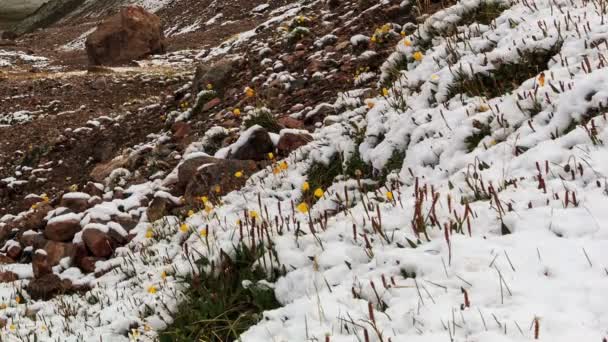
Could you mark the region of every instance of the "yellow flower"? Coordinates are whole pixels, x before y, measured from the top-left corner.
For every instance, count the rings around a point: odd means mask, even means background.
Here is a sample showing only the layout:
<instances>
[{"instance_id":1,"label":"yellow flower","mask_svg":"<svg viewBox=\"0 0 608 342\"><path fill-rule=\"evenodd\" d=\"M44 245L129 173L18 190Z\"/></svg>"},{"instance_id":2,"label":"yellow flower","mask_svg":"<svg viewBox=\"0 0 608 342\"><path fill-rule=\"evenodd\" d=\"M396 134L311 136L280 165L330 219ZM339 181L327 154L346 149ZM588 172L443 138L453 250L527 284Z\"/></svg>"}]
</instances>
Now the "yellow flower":
<instances>
[{"instance_id":1,"label":"yellow flower","mask_svg":"<svg viewBox=\"0 0 608 342\"><path fill-rule=\"evenodd\" d=\"M386 88L382 88L382 93L384 97L387 97L389 94L389 90Z\"/></svg>"},{"instance_id":2,"label":"yellow flower","mask_svg":"<svg viewBox=\"0 0 608 342\"><path fill-rule=\"evenodd\" d=\"M288 168L288 163L286 161L282 161L279 165L279 168L282 170L287 170Z\"/></svg>"},{"instance_id":3,"label":"yellow flower","mask_svg":"<svg viewBox=\"0 0 608 342\"><path fill-rule=\"evenodd\" d=\"M419 61L421 61L422 60L424 56L423 55L420 51L416 51L418 52L415 52L413 56L414 60Z\"/></svg>"},{"instance_id":4,"label":"yellow flower","mask_svg":"<svg viewBox=\"0 0 608 342\"><path fill-rule=\"evenodd\" d=\"M202 237L206 237L207 235L207 230L208 229L204 228L200 230L200 236Z\"/></svg>"},{"instance_id":5,"label":"yellow flower","mask_svg":"<svg viewBox=\"0 0 608 342\"><path fill-rule=\"evenodd\" d=\"M314 192L314 196L318 198L319 198L323 197L324 193L324 192L322 188L317 188Z\"/></svg>"},{"instance_id":6,"label":"yellow flower","mask_svg":"<svg viewBox=\"0 0 608 342\"><path fill-rule=\"evenodd\" d=\"M258 217L258 215L257 211L252 210L252 211L249 212L250 217L254 219Z\"/></svg>"},{"instance_id":7,"label":"yellow flower","mask_svg":"<svg viewBox=\"0 0 608 342\"><path fill-rule=\"evenodd\" d=\"M271 161L272 160L274 159L274 154L271 152L269 154L268 152L268 157Z\"/></svg>"},{"instance_id":8,"label":"yellow flower","mask_svg":"<svg viewBox=\"0 0 608 342\"><path fill-rule=\"evenodd\" d=\"M78 191L78 185L76 184L72 184L69 188L69 189L71 192L75 192Z\"/></svg>"},{"instance_id":9,"label":"yellow flower","mask_svg":"<svg viewBox=\"0 0 608 342\"><path fill-rule=\"evenodd\" d=\"M153 231L152 229L148 229L146 232L146 233L145 237L149 239L153 237L154 233L153 235Z\"/></svg>"},{"instance_id":10,"label":"yellow flower","mask_svg":"<svg viewBox=\"0 0 608 342\"><path fill-rule=\"evenodd\" d=\"M543 87L545 83L545 75L543 71L539 76L538 78L538 82L541 87Z\"/></svg>"},{"instance_id":11,"label":"yellow flower","mask_svg":"<svg viewBox=\"0 0 608 342\"><path fill-rule=\"evenodd\" d=\"M205 206L205 211L208 215L213 209L213 205L211 203L207 203Z\"/></svg>"},{"instance_id":12,"label":"yellow flower","mask_svg":"<svg viewBox=\"0 0 608 342\"><path fill-rule=\"evenodd\" d=\"M152 329L150 325L146 324L144 326L144 331L151 331Z\"/></svg>"},{"instance_id":13,"label":"yellow flower","mask_svg":"<svg viewBox=\"0 0 608 342\"><path fill-rule=\"evenodd\" d=\"M49 198L47 194L43 194L40 196L43 201L45 202L49 202Z\"/></svg>"},{"instance_id":14,"label":"yellow flower","mask_svg":"<svg viewBox=\"0 0 608 342\"><path fill-rule=\"evenodd\" d=\"M302 186L302 191L306 192L309 191L310 187L309 183L308 182L304 182Z\"/></svg>"},{"instance_id":15,"label":"yellow flower","mask_svg":"<svg viewBox=\"0 0 608 342\"><path fill-rule=\"evenodd\" d=\"M46 325L41 325L40 329L41 327L41 331L46 331L47 329Z\"/></svg>"},{"instance_id":16,"label":"yellow flower","mask_svg":"<svg viewBox=\"0 0 608 342\"><path fill-rule=\"evenodd\" d=\"M162 270L161 275L162 280L166 280L167 275L165 271L163 271Z\"/></svg>"},{"instance_id":17,"label":"yellow flower","mask_svg":"<svg viewBox=\"0 0 608 342\"><path fill-rule=\"evenodd\" d=\"M493 146L497 144L497 141L493 139L489 142L490 147L491 146Z\"/></svg>"},{"instance_id":18,"label":"yellow flower","mask_svg":"<svg viewBox=\"0 0 608 342\"><path fill-rule=\"evenodd\" d=\"M139 330L135 329L131 329L131 333L132 337L136 339L140 337L140 333Z\"/></svg>"},{"instance_id":19,"label":"yellow flower","mask_svg":"<svg viewBox=\"0 0 608 342\"><path fill-rule=\"evenodd\" d=\"M251 97L255 96L255 91L250 87L246 87L245 90L245 94L247 97Z\"/></svg>"},{"instance_id":20,"label":"yellow flower","mask_svg":"<svg viewBox=\"0 0 608 342\"><path fill-rule=\"evenodd\" d=\"M239 225L240 226L242 221L239 219L236 220L236 225Z\"/></svg>"},{"instance_id":21,"label":"yellow flower","mask_svg":"<svg viewBox=\"0 0 608 342\"><path fill-rule=\"evenodd\" d=\"M377 39L375 35L373 36L372 36L370 40L371 40L372 43L376 43L377 41Z\"/></svg>"},{"instance_id":22,"label":"yellow flower","mask_svg":"<svg viewBox=\"0 0 608 342\"><path fill-rule=\"evenodd\" d=\"M220 185L216 185L215 188L215 192L217 193L221 193L221 187Z\"/></svg>"},{"instance_id":23,"label":"yellow flower","mask_svg":"<svg viewBox=\"0 0 608 342\"><path fill-rule=\"evenodd\" d=\"M157 290L157 288L153 285L149 287L148 286L147 292L148 290L148 293L152 294L156 294Z\"/></svg>"},{"instance_id":24,"label":"yellow flower","mask_svg":"<svg viewBox=\"0 0 608 342\"><path fill-rule=\"evenodd\" d=\"M189 210L187 214L188 218L189 217L195 216L193 215L195 214L193 210Z\"/></svg>"},{"instance_id":25,"label":"yellow flower","mask_svg":"<svg viewBox=\"0 0 608 342\"><path fill-rule=\"evenodd\" d=\"M275 174L275 175L280 173L280 171L281 171L279 167L278 166L273 169L273 174Z\"/></svg>"},{"instance_id":26,"label":"yellow flower","mask_svg":"<svg viewBox=\"0 0 608 342\"><path fill-rule=\"evenodd\" d=\"M400 34L402 37L405 37L406 33L403 31L401 31Z\"/></svg>"},{"instance_id":27,"label":"yellow flower","mask_svg":"<svg viewBox=\"0 0 608 342\"><path fill-rule=\"evenodd\" d=\"M235 173L235 177L238 178L244 177L243 176L243 172L242 171L238 171Z\"/></svg>"},{"instance_id":28,"label":"yellow flower","mask_svg":"<svg viewBox=\"0 0 608 342\"><path fill-rule=\"evenodd\" d=\"M180 231L183 233L187 233L189 230L189 226L186 224L184 223L180 225Z\"/></svg>"},{"instance_id":29,"label":"yellow flower","mask_svg":"<svg viewBox=\"0 0 608 342\"><path fill-rule=\"evenodd\" d=\"M412 43L409 39L405 39L404 41L404 45L409 47L410 45L411 47Z\"/></svg>"},{"instance_id":30,"label":"yellow flower","mask_svg":"<svg viewBox=\"0 0 608 342\"><path fill-rule=\"evenodd\" d=\"M31 207L31 209L35 209L33 210L37 209L38 205L38 203L34 203Z\"/></svg>"},{"instance_id":31,"label":"yellow flower","mask_svg":"<svg viewBox=\"0 0 608 342\"><path fill-rule=\"evenodd\" d=\"M386 196L387 200L392 201L393 201L394 197L392 192L390 191L386 193Z\"/></svg>"},{"instance_id":32,"label":"yellow flower","mask_svg":"<svg viewBox=\"0 0 608 342\"><path fill-rule=\"evenodd\" d=\"M21 301L21 300L20 296L16 296L15 300L18 305Z\"/></svg>"},{"instance_id":33,"label":"yellow flower","mask_svg":"<svg viewBox=\"0 0 608 342\"><path fill-rule=\"evenodd\" d=\"M368 99L367 104L368 109L370 109L374 108L375 104L373 101L369 100Z\"/></svg>"},{"instance_id":34,"label":"yellow flower","mask_svg":"<svg viewBox=\"0 0 608 342\"><path fill-rule=\"evenodd\" d=\"M16 330L16 326L13 324L12 323L9 327L10 331L14 332Z\"/></svg>"},{"instance_id":35,"label":"yellow flower","mask_svg":"<svg viewBox=\"0 0 608 342\"><path fill-rule=\"evenodd\" d=\"M210 83L206 85L206 88L209 90L213 90L213 85Z\"/></svg>"},{"instance_id":36,"label":"yellow flower","mask_svg":"<svg viewBox=\"0 0 608 342\"><path fill-rule=\"evenodd\" d=\"M200 198L203 203L209 202L208 201L208 197L206 196L201 196Z\"/></svg>"},{"instance_id":37,"label":"yellow flower","mask_svg":"<svg viewBox=\"0 0 608 342\"><path fill-rule=\"evenodd\" d=\"M241 115L241 112L239 108L235 108L233 111L233 114L238 117L239 116Z\"/></svg>"},{"instance_id":38,"label":"yellow flower","mask_svg":"<svg viewBox=\"0 0 608 342\"><path fill-rule=\"evenodd\" d=\"M431 77L431 79L435 81L439 80L439 76L435 74L434 73Z\"/></svg>"},{"instance_id":39,"label":"yellow flower","mask_svg":"<svg viewBox=\"0 0 608 342\"><path fill-rule=\"evenodd\" d=\"M302 213L307 213L309 210L308 204L304 202L302 202L297 206L297 210Z\"/></svg>"}]
</instances>

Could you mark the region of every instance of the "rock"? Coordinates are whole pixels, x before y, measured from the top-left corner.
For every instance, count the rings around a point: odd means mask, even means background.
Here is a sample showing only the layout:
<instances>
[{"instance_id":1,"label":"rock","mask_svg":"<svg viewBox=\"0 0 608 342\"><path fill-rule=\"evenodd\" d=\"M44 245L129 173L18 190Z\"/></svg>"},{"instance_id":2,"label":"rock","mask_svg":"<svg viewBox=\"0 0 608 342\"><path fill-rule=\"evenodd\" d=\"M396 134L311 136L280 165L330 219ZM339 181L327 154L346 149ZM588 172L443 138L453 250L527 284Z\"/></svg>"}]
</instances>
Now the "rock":
<instances>
[{"instance_id":1,"label":"rock","mask_svg":"<svg viewBox=\"0 0 608 342\"><path fill-rule=\"evenodd\" d=\"M39 230L43 229L46 224L46 220L45 219L47 215L53 208L49 203L45 202L40 202L37 206L33 212L26 214L26 216L22 218L19 224L19 229L23 231L32 230Z\"/></svg>"},{"instance_id":2,"label":"rock","mask_svg":"<svg viewBox=\"0 0 608 342\"><path fill-rule=\"evenodd\" d=\"M308 133L293 131L287 130L289 131L282 131L280 137L277 147L279 153L286 156L291 152L298 148L307 144L313 140L312 136Z\"/></svg>"},{"instance_id":3,"label":"rock","mask_svg":"<svg viewBox=\"0 0 608 342\"><path fill-rule=\"evenodd\" d=\"M32 246L35 250L38 249L44 248L48 240L43 237L45 236L41 233L36 233L34 234L22 234L18 239L21 244L26 247Z\"/></svg>"},{"instance_id":4,"label":"rock","mask_svg":"<svg viewBox=\"0 0 608 342\"><path fill-rule=\"evenodd\" d=\"M165 216L170 209L174 207L172 202L166 198L162 197L155 197L152 201L147 209L147 217L149 222L153 222L160 219Z\"/></svg>"},{"instance_id":5,"label":"rock","mask_svg":"<svg viewBox=\"0 0 608 342\"><path fill-rule=\"evenodd\" d=\"M18 275L10 271L2 271L4 272L0 272L0 283L9 283L15 281L19 279Z\"/></svg>"},{"instance_id":6,"label":"rock","mask_svg":"<svg viewBox=\"0 0 608 342\"><path fill-rule=\"evenodd\" d=\"M44 199L40 196L33 194L29 194L31 195L26 196L23 201L24 206L28 208L32 207L33 205L44 201Z\"/></svg>"},{"instance_id":7,"label":"rock","mask_svg":"<svg viewBox=\"0 0 608 342\"><path fill-rule=\"evenodd\" d=\"M45 229L44 234L47 239L54 241L63 242L72 240L75 234L81 230L80 220L74 217L63 218L63 215L58 217L50 220Z\"/></svg>"},{"instance_id":8,"label":"rock","mask_svg":"<svg viewBox=\"0 0 608 342\"><path fill-rule=\"evenodd\" d=\"M56 295L68 291L71 287L71 282L68 280L61 280L57 275L53 274L47 274L40 277L41 278L36 278L30 281L26 289L31 298L35 300L48 300L52 299Z\"/></svg>"},{"instance_id":9,"label":"rock","mask_svg":"<svg viewBox=\"0 0 608 342\"><path fill-rule=\"evenodd\" d=\"M128 6L122 8L119 13L109 18L96 28L98 29L88 36L85 43L87 53L90 63L96 65L111 65L127 63L153 54L165 52L165 41L160 18L139 6Z\"/></svg>"},{"instance_id":10,"label":"rock","mask_svg":"<svg viewBox=\"0 0 608 342\"><path fill-rule=\"evenodd\" d=\"M201 203L198 199L200 196L207 195L214 193L219 189L221 195L237 189L244 185L248 177L259 169L257 164L253 161L229 160L205 157L196 158L200 165L192 177L185 179L183 174L178 174L180 181L187 184L185 189L184 196L187 203ZM239 178L235 177L236 171L242 171L243 176Z\"/></svg>"},{"instance_id":11,"label":"rock","mask_svg":"<svg viewBox=\"0 0 608 342\"><path fill-rule=\"evenodd\" d=\"M304 127L304 122L300 120L295 119L288 116L284 117L282 117L278 119L278 123L282 126L286 128L295 129L300 129Z\"/></svg>"},{"instance_id":12,"label":"rock","mask_svg":"<svg viewBox=\"0 0 608 342\"><path fill-rule=\"evenodd\" d=\"M129 164L129 160L128 156L122 155L107 162L101 163L96 165L94 169L91 171L90 176L94 181L98 182L102 182L116 169L125 167Z\"/></svg>"},{"instance_id":13,"label":"rock","mask_svg":"<svg viewBox=\"0 0 608 342\"><path fill-rule=\"evenodd\" d=\"M92 228L84 230L82 237L83 241L88 249L94 256L99 257L107 257L111 256L114 250L114 244L108 234L97 229Z\"/></svg>"},{"instance_id":14,"label":"rock","mask_svg":"<svg viewBox=\"0 0 608 342\"><path fill-rule=\"evenodd\" d=\"M70 192L72 193L67 193L63 195L59 206L65 207L73 211L78 213L83 212L89 208L89 200L91 196L85 193L77 192Z\"/></svg>"},{"instance_id":15,"label":"rock","mask_svg":"<svg viewBox=\"0 0 608 342\"><path fill-rule=\"evenodd\" d=\"M47 261L51 267L59 264L60 260L67 257L71 259L75 257L77 249L73 243L65 243L53 241L49 241L45 244L44 249L47 254Z\"/></svg>"},{"instance_id":16,"label":"rock","mask_svg":"<svg viewBox=\"0 0 608 342\"><path fill-rule=\"evenodd\" d=\"M231 148L229 159L246 160L250 160L259 161L268 159L268 153L273 152L275 147L266 129L260 126L254 126L243 133L243 134Z\"/></svg>"},{"instance_id":17,"label":"rock","mask_svg":"<svg viewBox=\"0 0 608 342\"><path fill-rule=\"evenodd\" d=\"M7 256L2 254L0 254L0 265L9 264L11 264L15 262L14 260Z\"/></svg>"},{"instance_id":18,"label":"rock","mask_svg":"<svg viewBox=\"0 0 608 342\"><path fill-rule=\"evenodd\" d=\"M102 183L87 182L83 189L84 192L92 196L93 197L97 196L98 197L102 197L104 193L104 187Z\"/></svg>"},{"instance_id":19,"label":"rock","mask_svg":"<svg viewBox=\"0 0 608 342\"><path fill-rule=\"evenodd\" d=\"M21 255L23 250L20 244L19 243L15 243L8 248L7 252L7 256L14 260L18 260Z\"/></svg>"},{"instance_id":20,"label":"rock","mask_svg":"<svg viewBox=\"0 0 608 342\"><path fill-rule=\"evenodd\" d=\"M129 232L138 225L138 220L127 214L123 214L121 215L117 215L112 218L112 220L119 224L128 232Z\"/></svg>"},{"instance_id":21,"label":"rock","mask_svg":"<svg viewBox=\"0 0 608 342\"><path fill-rule=\"evenodd\" d=\"M187 123L182 121L177 121L179 122L174 123L172 127L173 138L178 141L180 141L187 137L191 133L192 129L191 125Z\"/></svg>"},{"instance_id":22,"label":"rock","mask_svg":"<svg viewBox=\"0 0 608 342\"><path fill-rule=\"evenodd\" d=\"M43 276L48 274L52 274L52 267L48 261L48 257L47 253L43 250L36 250L32 258L32 265L33 273L35 278L39 278Z\"/></svg>"},{"instance_id":23,"label":"rock","mask_svg":"<svg viewBox=\"0 0 608 342\"><path fill-rule=\"evenodd\" d=\"M234 83L234 71L239 63L239 59L222 59L210 65L206 64L201 64L197 65L191 89L191 93L195 95L199 94L203 90L208 89L208 85L211 85L212 89L221 94L223 93L225 88Z\"/></svg>"},{"instance_id":24,"label":"rock","mask_svg":"<svg viewBox=\"0 0 608 342\"><path fill-rule=\"evenodd\" d=\"M92 256L86 256L79 259L78 258L77 266L85 273L91 273L95 272L96 268L96 262L101 261L106 259Z\"/></svg>"}]
</instances>

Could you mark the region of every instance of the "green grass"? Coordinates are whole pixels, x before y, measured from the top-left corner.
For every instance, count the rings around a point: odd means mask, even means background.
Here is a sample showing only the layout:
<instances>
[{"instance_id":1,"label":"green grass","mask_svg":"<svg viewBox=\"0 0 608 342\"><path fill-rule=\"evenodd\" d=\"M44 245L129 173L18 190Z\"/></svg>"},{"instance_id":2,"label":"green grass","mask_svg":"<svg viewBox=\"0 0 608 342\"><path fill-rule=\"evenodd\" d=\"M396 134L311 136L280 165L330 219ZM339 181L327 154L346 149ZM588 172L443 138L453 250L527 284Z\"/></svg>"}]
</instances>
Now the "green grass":
<instances>
[{"instance_id":1,"label":"green grass","mask_svg":"<svg viewBox=\"0 0 608 342\"><path fill-rule=\"evenodd\" d=\"M256 110L254 114L245 119L244 125L247 129L256 125L259 125L267 130L267 131L276 133L280 132L281 128L277 120L271 112L267 110Z\"/></svg>"},{"instance_id":2,"label":"green grass","mask_svg":"<svg viewBox=\"0 0 608 342\"><path fill-rule=\"evenodd\" d=\"M238 341L241 334L261 320L263 311L277 308L281 305L276 300L273 289L257 284L260 280L274 281L281 274L276 270L270 278L264 269L253 264L268 250L262 245L258 245L254 250L241 244L236 250L236 255L233 259L224 254L221 266L212 266L210 271L203 271L209 264L208 260L202 258L198 264L201 270L200 275L182 280L192 285L187 293L188 300L181 304L173 324L165 331L160 334L160 342L178 341L189 342L193 341L222 342ZM245 288L242 283L246 280L250 281L254 284Z\"/></svg>"},{"instance_id":3,"label":"green grass","mask_svg":"<svg viewBox=\"0 0 608 342\"><path fill-rule=\"evenodd\" d=\"M489 124L483 123L476 120L472 123L475 130L473 134L465 138L465 142L467 149L469 153L473 151L485 137L491 135L491 128Z\"/></svg>"},{"instance_id":4,"label":"green grass","mask_svg":"<svg viewBox=\"0 0 608 342\"><path fill-rule=\"evenodd\" d=\"M448 99L459 94L465 94L471 97L477 96L489 98L495 98L511 92L516 89L525 81L536 76L542 71L548 69L548 64L554 55L558 53L561 48L561 44L559 43L549 50L538 49L527 51L519 51L520 58L517 63L504 63L496 66L495 69L487 73L478 73L474 75L469 75L462 70L455 71L455 81L448 89Z\"/></svg>"}]
</instances>

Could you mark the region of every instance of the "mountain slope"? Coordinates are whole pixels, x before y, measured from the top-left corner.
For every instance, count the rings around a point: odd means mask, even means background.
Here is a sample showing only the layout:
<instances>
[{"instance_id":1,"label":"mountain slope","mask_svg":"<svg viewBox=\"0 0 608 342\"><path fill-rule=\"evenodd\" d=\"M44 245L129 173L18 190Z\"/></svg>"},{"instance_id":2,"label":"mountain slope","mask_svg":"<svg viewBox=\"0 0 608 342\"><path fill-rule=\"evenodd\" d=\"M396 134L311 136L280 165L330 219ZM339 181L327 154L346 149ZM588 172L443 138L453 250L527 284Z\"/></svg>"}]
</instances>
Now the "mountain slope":
<instances>
[{"instance_id":1,"label":"mountain slope","mask_svg":"<svg viewBox=\"0 0 608 342\"><path fill-rule=\"evenodd\" d=\"M232 267L225 260L236 253L236 246L262 246L264 253L254 264L279 277L272 283L261 281L246 285L271 287L281 307L264 313L261 319L241 336L242 341L522 341L526 340L569 341L575 338L598 342L607 337L608 312L603 301L608 283L608 241L606 120L606 25L598 3L579 1L493 2L473 0L457 2L428 16L434 9L392 4L399 13L418 13L419 26L403 14L400 24L373 22L392 6L372 3L367 9L350 2L334 12L319 2L298 2L270 13L268 21L221 44L198 53L204 63L233 54L247 62L229 86L221 106L200 117L188 104L172 108L164 118L168 124L215 124L173 156L180 165L159 177L128 183L123 170L113 178L120 186L105 184L101 202L78 214L52 211L56 221L78 218L86 227L73 238L77 244L89 228L123 233L122 227L94 220L126 213L139 219L128 233L129 243L114 250L111 258L97 261L94 273L84 274L68 262L55 266L55 273L77 285L92 287L83 293L65 294L25 307L23 289L30 280L31 265L10 263L2 269L20 274L18 281L2 284L1 290L9 306L3 309L9 339L116 340L154 341L188 302L187 288L197 286L192 274ZM263 113L306 122L313 139L281 160L269 153L259 172L238 171L227 176L237 182L250 177L241 188L227 193L211 186L192 202L174 191L188 163L212 156L222 160L245 144L260 126L245 124ZM176 133L168 130L149 136L147 142L133 147L133 154L162 149ZM161 198L176 209L152 219L149 202ZM318 80L307 85L325 90L314 94L291 92L301 78ZM215 83L179 100L197 101L219 90ZM219 149L208 142L217 131L236 135ZM335 59L364 62L346 70L355 78L347 82ZM306 72L289 69L298 66L297 51L304 51ZM322 60L328 67L315 70L307 63ZM344 41L350 52L335 57ZM272 139L294 131L281 129ZM191 90L196 77L182 88ZM204 163L196 165L197 172L209 165ZM326 96L320 103L312 98Z\"/></svg>"}]
</instances>

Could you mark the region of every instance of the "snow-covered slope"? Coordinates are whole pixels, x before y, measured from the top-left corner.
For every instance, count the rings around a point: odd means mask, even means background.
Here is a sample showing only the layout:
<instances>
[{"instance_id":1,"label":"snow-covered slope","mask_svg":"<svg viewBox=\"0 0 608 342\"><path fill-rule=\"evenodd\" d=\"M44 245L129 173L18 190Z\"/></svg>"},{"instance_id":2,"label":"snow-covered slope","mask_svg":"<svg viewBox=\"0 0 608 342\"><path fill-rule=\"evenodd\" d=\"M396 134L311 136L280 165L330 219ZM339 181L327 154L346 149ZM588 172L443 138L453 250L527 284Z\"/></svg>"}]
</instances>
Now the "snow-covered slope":
<instances>
[{"instance_id":1,"label":"snow-covered slope","mask_svg":"<svg viewBox=\"0 0 608 342\"><path fill-rule=\"evenodd\" d=\"M8 305L1 313L13 322L5 327L8 339L17 341L36 334L39 340L129 340L151 341L167 326L183 297L184 285L175 279L194 271L192 264L203 256L215 261L239 243L268 239L274 251L258 262L266 268L284 268L288 273L272 285L283 308L264 313L264 319L242 336L242 341L526 341L535 339L549 341L600 341L608 335L608 310L604 299L608 286L608 160L606 119L603 108L608 101L607 31L602 4L584 1L486 2L466 0L433 14L412 32L406 32L383 67L384 74L377 89L353 89L334 103L340 114L327 117L311 143L251 177L246 186L223 197L212 206L185 219L170 216L155 222L140 222L133 232L138 235L99 268L108 272L83 277L75 267L63 270L62 277L95 285L85 296L66 295L27 307L15 301L18 289L6 286L0 290ZM134 209L144 195L158 191L175 180L175 172L166 178L128 188L129 197L93 208L88 214ZM330 163L340 163L355 176L338 176L312 198L313 170L330 170ZM367 179L388 172L384 185ZM3 267L17 273L30 271L10 265ZM389 32L381 27L377 35Z\"/></svg>"}]
</instances>

